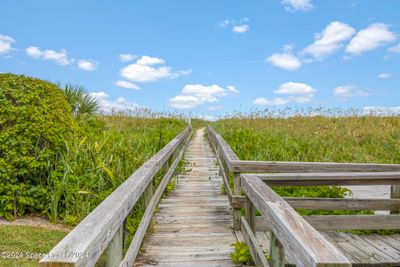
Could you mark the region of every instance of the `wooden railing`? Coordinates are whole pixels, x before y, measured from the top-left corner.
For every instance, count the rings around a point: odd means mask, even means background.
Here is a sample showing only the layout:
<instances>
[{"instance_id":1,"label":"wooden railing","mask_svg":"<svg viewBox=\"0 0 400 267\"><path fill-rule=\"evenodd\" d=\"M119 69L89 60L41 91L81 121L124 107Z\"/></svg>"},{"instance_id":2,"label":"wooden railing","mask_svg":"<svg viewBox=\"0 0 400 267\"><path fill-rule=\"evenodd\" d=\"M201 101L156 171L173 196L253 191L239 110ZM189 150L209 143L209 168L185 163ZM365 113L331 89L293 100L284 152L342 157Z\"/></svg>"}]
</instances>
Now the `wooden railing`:
<instances>
[{"instance_id":1,"label":"wooden railing","mask_svg":"<svg viewBox=\"0 0 400 267\"><path fill-rule=\"evenodd\" d=\"M99 205L79 224L40 261L40 266L94 266L104 251L106 251L107 267L122 266L132 266L136 258L146 231L150 224L153 213L182 156L191 134L191 128L189 125L184 131L177 136L138 169L133 174ZM134 206L143 194L147 206L141 221L125 256L123 258L123 226L126 219ZM164 177L153 194L153 182L154 176L163 168ZM172 162L171 166L168 166L170 160Z\"/></svg>"},{"instance_id":2,"label":"wooden railing","mask_svg":"<svg viewBox=\"0 0 400 267\"><path fill-rule=\"evenodd\" d=\"M229 146L213 128L209 127L208 132L209 139L216 153L227 194L234 209L233 220L234 229L241 231L257 266L284 266L287 257L298 266L352 266L347 258L323 237L317 230L387 229L400 229L400 215L397 215L400 210L400 164L331 163L317 162L290 162L252 161L240 160ZM275 185L286 186L343 185L391 185L391 199L343 199L321 198L283 198L277 195L270 187ZM293 209L353 210L389 210L392 214L364 215L345 215L301 216ZM255 235L255 231L271 231L269 260L267 261ZM231 172L233 175L233 194L230 188ZM240 212L243 207L246 216L241 217ZM260 212L262 216L256 216L256 209Z\"/></svg>"}]
</instances>

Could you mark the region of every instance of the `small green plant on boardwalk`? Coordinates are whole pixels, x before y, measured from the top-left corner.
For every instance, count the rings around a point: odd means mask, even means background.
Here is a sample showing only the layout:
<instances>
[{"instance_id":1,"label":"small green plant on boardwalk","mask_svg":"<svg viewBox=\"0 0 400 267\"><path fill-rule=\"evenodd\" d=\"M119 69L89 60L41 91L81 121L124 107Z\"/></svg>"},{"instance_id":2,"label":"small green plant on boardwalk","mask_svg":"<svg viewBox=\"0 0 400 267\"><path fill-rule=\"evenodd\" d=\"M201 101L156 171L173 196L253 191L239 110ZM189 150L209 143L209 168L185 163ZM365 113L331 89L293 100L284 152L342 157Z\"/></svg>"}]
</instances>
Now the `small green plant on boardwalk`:
<instances>
[{"instance_id":1,"label":"small green plant on boardwalk","mask_svg":"<svg viewBox=\"0 0 400 267\"><path fill-rule=\"evenodd\" d=\"M245 242L242 242L238 241L230 245L234 248L234 252L230 254L230 256L233 262L237 264L250 265L254 265L249 249Z\"/></svg>"}]
</instances>

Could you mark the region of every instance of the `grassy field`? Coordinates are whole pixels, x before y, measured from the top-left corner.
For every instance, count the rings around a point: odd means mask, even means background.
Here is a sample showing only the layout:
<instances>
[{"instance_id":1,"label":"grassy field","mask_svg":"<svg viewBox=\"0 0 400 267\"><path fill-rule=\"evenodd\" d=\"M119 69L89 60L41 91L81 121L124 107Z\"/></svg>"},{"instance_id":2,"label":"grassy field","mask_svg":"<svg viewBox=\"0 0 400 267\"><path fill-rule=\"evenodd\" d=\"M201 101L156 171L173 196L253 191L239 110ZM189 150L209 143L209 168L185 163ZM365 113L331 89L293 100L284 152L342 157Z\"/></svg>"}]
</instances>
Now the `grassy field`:
<instances>
[{"instance_id":1,"label":"grassy field","mask_svg":"<svg viewBox=\"0 0 400 267\"><path fill-rule=\"evenodd\" d=\"M38 261L40 258L41 254L48 252L55 245L67 234L67 231L59 230L49 230L41 227L0 225L0 266L19 267L29 267L38 266Z\"/></svg>"},{"instance_id":2,"label":"grassy field","mask_svg":"<svg viewBox=\"0 0 400 267\"><path fill-rule=\"evenodd\" d=\"M213 125L237 154L240 159L249 160L332 162L386 163L400 163L400 117L345 116L339 117L328 117L316 116L312 117L302 116L287 118L256 118L248 116L246 117L230 118L217 121ZM274 187L276 191L283 196L312 197L343 197L347 190L337 187Z\"/></svg>"}]
</instances>

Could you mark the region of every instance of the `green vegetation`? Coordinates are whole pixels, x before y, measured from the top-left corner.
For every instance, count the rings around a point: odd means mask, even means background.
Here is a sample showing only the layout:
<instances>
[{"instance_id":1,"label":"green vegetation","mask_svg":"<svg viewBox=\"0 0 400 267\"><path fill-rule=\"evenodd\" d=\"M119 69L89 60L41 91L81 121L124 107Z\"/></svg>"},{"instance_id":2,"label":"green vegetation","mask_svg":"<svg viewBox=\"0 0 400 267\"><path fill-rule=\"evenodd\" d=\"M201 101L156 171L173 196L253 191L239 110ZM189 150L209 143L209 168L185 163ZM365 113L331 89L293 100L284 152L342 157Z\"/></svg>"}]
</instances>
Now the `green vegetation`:
<instances>
[{"instance_id":1,"label":"green vegetation","mask_svg":"<svg viewBox=\"0 0 400 267\"><path fill-rule=\"evenodd\" d=\"M251 256L249 249L245 242L242 242L238 241L230 245L234 248L234 252L230 254L230 256L233 262L237 264L249 265L253 265L254 263Z\"/></svg>"},{"instance_id":2,"label":"green vegetation","mask_svg":"<svg viewBox=\"0 0 400 267\"><path fill-rule=\"evenodd\" d=\"M238 241L230 245L234 248L234 252L230 254L230 256L233 262L237 264L241 264L247 266L254 266L254 262L251 255L248 247L245 242ZM269 254L264 252L265 257L268 261L269 259Z\"/></svg>"},{"instance_id":3,"label":"green vegetation","mask_svg":"<svg viewBox=\"0 0 400 267\"><path fill-rule=\"evenodd\" d=\"M49 174L49 163L53 161L64 145L65 141L69 140L76 127L75 123L70 113L68 103L64 94L56 85L37 79L9 74L0 74L0 208L0 216L10 219L28 212L47 209L43 201L47 196L47 178Z\"/></svg>"},{"instance_id":4,"label":"green vegetation","mask_svg":"<svg viewBox=\"0 0 400 267\"><path fill-rule=\"evenodd\" d=\"M185 124L183 120L172 118L162 118L160 114L154 115L146 111L126 115L122 113L110 115L97 115L98 105L86 92L83 87L68 85L62 91L57 85L37 79L10 74L0 74L0 217L11 219L26 213L38 213L48 216L52 221L75 225L90 212L141 165L184 129ZM135 209L135 219L140 218L141 203Z\"/></svg>"},{"instance_id":5,"label":"green vegetation","mask_svg":"<svg viewBox=\"0 0 400 267\"><path fill-rule=\"evenodd\" d=\"M287 118L278 118L264 117L259 114L240 116L234 118L227 118L214 123L213 125L218 133L223 137L241 159L248 160L289 161L300 161L382 163L400 163L400 117L346 116L335 117L317 116L298 116ZM274 190L282 196L309 197L326 197L339 198L351 192L344 188L333 186L329 187L319 186L311 187L274 187ZM349 214L355 212L341 211L311 211L299 210L303 214Z\"/></svg>"},{"instance_id":6,"label":"green vegetation","mask_svg":"<svg viewBox=\"0 0 400 267\"><path fill-rule=\"evenodd\" d=\"M23 267L38 266L38 260L43 256L39 254L48 253L67 233L67 231L59 230L49 230L41 227L0 225L0 234L1 238L0 247L0 266Z\"/></svg>"}]
</instances>

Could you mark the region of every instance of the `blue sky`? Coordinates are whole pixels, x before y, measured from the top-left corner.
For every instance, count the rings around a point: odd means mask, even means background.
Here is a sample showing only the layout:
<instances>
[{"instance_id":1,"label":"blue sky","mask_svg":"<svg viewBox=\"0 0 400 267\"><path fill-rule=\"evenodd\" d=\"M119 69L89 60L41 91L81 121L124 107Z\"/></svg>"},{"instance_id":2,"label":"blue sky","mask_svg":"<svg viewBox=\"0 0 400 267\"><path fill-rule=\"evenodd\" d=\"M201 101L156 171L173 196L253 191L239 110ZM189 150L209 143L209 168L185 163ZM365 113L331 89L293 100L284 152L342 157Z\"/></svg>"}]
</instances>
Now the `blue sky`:
<instances>
[{"instance_id":1,"label":"blue sky","mask_svg":"<svg viewBox=\"0 0 400 267\"><path fill-rule=\"evenodd\" d=\"M102 103L104 109L130 107L136 105L148 107L156 111L190 111L197 114L216 116L239 110L244 111L256 108L313 107L332 107L368 109L377 107L400 111L400 15L400 0L350 0L346 1L286 0L243 1L221 0L184 1L180 0L160 1L71 1L16 1L3 4L0 19L0 72L12 72L65 83L82 84Z\"/></svg>"}]
</instances>

